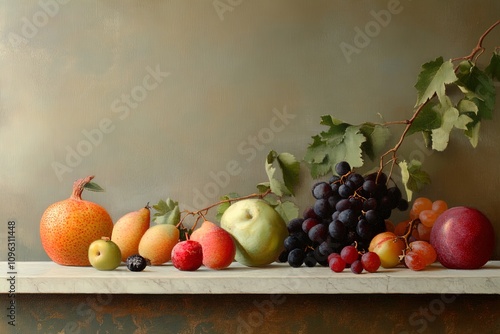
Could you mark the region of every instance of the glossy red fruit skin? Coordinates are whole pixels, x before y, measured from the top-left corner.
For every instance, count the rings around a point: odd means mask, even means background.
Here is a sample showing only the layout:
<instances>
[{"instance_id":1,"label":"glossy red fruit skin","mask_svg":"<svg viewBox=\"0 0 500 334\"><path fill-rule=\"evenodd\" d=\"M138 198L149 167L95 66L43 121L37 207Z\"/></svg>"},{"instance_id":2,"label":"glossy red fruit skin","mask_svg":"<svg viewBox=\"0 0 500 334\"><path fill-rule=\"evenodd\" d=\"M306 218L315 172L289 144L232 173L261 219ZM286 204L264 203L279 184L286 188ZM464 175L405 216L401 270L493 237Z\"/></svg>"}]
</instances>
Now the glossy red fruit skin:
<instances>
[{"instance_id":1,"label":"glossy red fruit skin","mask_svg":"<svg viewBox=\"0 0 500 334\"><path fill-rule=\"evenodd\" d=\"M182 271L195 271L202 265L203 257L202 245L198 242L193 240L186 240L178 243L173 247L171 256L171 260L174 267Z\"/></svg>"},{"instance_id":2,"label":"glossy red fruit skin","mask_svg":"<svg viewBox=\"0 0 500 334\"><path fill-rule=\"evenodd\" d=\"M488 218L481 212L474 208L461 206L448 209L439 216L432 229L430 237L430 243L435 248L437 255L437 260L445 267L452 269L478 269L485 265L491 258L494 252L495 242L494 230L492 225Z\"/></svg>"}]
</instances>

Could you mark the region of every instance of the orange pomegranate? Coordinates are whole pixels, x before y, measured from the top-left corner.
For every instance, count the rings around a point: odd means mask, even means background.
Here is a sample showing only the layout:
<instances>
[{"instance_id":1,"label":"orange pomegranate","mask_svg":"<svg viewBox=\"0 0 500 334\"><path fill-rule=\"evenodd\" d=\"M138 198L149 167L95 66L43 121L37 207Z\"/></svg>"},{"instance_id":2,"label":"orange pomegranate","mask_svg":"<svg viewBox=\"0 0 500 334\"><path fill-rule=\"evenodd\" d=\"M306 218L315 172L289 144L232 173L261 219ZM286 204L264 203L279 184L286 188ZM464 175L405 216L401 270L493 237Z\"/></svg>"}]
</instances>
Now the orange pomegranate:
<instances>
[{"instance_id":1,"label":"orange pomegranate","mask_svg":"<svg viewBox=\"0 0 500 334\"><path fill-rule=\"evenodd\" d=\"M89 176L74 182L72 195L68 199L54 203L47 208L41 217L40 226L40 233L42 245L50 259L58 264L72 266L90 266L88 255L88 248L92 242L103 237L111 237L113 227L113 223L111 218L107 211L101 206L95 203L81 199L81 195L85 185L91 181L94 176Z\"/></svg>"}]
</instances>

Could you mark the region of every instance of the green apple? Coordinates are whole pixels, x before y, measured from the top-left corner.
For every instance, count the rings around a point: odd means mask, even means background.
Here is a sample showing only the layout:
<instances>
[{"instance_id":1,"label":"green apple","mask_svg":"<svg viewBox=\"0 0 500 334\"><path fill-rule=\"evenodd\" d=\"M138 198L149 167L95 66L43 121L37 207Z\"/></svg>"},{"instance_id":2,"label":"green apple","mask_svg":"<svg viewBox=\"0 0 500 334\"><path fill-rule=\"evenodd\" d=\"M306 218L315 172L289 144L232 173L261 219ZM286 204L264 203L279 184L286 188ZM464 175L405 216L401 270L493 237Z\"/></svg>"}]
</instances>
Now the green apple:
<instances>
[{"instance_id":1,"label":"green apple","mask_svg":"<svg viewBox=\"0 0 500 334\"><path fill-rule=\"evenodd\" d=\"M284 248L284 240L288 235L287 225L278 212L273 209L266 201L259 199L245 199L232 204L224 213L221 218L221 227L231 234L236 244L236 251L235 260L240 263L247 266L262 266L267 265L275 261Z\"/></svg>"},{"instance_id":2,"label":"green apple","mask_svg":"<svg viewBox=\"0 0 500 334\"><path fill-rule=\"evenodd\" d=\"M95 268L99 270L114 270L120 265L121 261L121 253L120 249L117 244L112 241L107 237L102 237L101 239L93 241L90 245L88 251L88 256L90 264Z\"/></svg>"}]
</instances>

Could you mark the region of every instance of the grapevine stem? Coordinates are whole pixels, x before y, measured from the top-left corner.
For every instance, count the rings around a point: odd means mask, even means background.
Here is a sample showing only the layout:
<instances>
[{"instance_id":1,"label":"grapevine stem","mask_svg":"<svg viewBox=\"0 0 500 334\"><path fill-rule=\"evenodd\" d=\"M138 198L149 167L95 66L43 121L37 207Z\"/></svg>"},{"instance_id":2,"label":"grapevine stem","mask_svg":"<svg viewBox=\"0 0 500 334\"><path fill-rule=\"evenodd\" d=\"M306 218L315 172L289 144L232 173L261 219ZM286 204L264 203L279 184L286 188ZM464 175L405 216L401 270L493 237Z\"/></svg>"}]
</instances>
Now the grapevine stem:
<instances>
[{"instance_id":1,"label":"grapevine stem","mask_svg":"<svg viewBox=\"0 0 500 334\"><path fill-rule=\"evenodd\" d=\"M254 193L249 195L238 197L221 200L206 207L195 211L183 211L184 215L180 220L180 221L176 226L178 227L183 226L184 219L188 216L195 216L197 217L194 224L192 228L194 230L200 218L206 220L205 216L209 210L219 205L236 201L253 198L258 198L262 199L263 198L272 192L271 189L267 189L264 193Z\"/></svg>"},{"instance_id":2,"label":"grapevine stem","mask_svg":"<svg viewBox=\"0 0 500 334\"><path fill-rule=\"evenodd\" d=\"M390 161L391 165L390 171L388 176L388 180L390 179L394 166L397 161L397 151L401 146L406 136L414 121L423 109L428 103L436 94L435 94L430 98L428 99L417 108L414 112L412 116L409 120L397 121L383 123L386 125L402 124L406 125L404 130L395 146L390 149L380 156L379 169L376 180L377 180L382 173L385 166L384 160L387 156L391 155ZM496 26L500 25L500 20L498 20L487 29L480 37L476 45L468 56L462 57L452 59L452 61L465 60L475 60L484 52L483 42L486 37Z\"/></svg>"},{"instance_id":3,"label":"grapevine stem","mask_svg":"<svg viewBox=\"0 0 500 334\"><path fill-rule=\"evenodd\" d=\"M496 26L500 24L500 20L498 20L485 31L480 37L477 44L470 54L468 56L452 59L452 61L465 60L471 60L475 58L476 59L483 53L485 49L482 45L485 38Z\"/></svg>"}]
</instances>

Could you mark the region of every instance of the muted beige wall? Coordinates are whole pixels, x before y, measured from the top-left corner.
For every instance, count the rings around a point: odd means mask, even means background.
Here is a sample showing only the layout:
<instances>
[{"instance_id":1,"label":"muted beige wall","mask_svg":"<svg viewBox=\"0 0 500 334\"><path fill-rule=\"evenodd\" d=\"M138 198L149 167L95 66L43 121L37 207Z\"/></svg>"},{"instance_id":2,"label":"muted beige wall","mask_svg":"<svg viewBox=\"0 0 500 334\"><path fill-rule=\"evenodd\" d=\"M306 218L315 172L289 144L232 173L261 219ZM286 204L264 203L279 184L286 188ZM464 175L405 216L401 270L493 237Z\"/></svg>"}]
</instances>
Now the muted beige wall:
<instances>
[{"instance_id":1,"label":"muted beige wall","mask_svg":"<svg viewBox=\"0 0 500 334\"><path fill-rule=\"evenodd\" d=\"M38 230L40 216L50 203L69 197L74 179L95 173L95 181L106 189L105 193L85 193L83 197L105 206L115 220L125 213L169 196L185 206L198 208L229 192L251 193L258 182L265 181L264 160L268 150L287 151L302 159L312 136L324 129L319 124L320 116L329 113L350 123L379 120L379 113L387 120L401 120L410 117L416 98L415 83L421 64L442 55L446 59L467 55L483 31L500 17L500 1L260 1L238 0L174 1L0 1L0 221L4 223L0 235L5 241L7 220L16 220L18 260L48 260L40 244ZM445 153L433 153L422 148L422 141L417 136L409 137L401 153L403 157L420 157L435 182L419 194L448 201L450 205L471 205L479 208L491 218L500 241L499 154L499 114L493 121L483 123L478 149L472 149L466 140L454 135L449 148ZM311 203L310 186L312 181L304 167L301 184L296 201L302 210ZM355 45L357 30L372 27L372 36L351 55L342 51L341 45ZM484 41L489 50L500 41L500 27ZM389 9L394 13L379 24L374 15ZM229 169L233 173L228 180L220 176ZM0 253L0 260L6 260L6 251ZM396 135L403 129L393 128ZM498 247L494 257L500 258Z\"/></svg>"}]
</instances>

